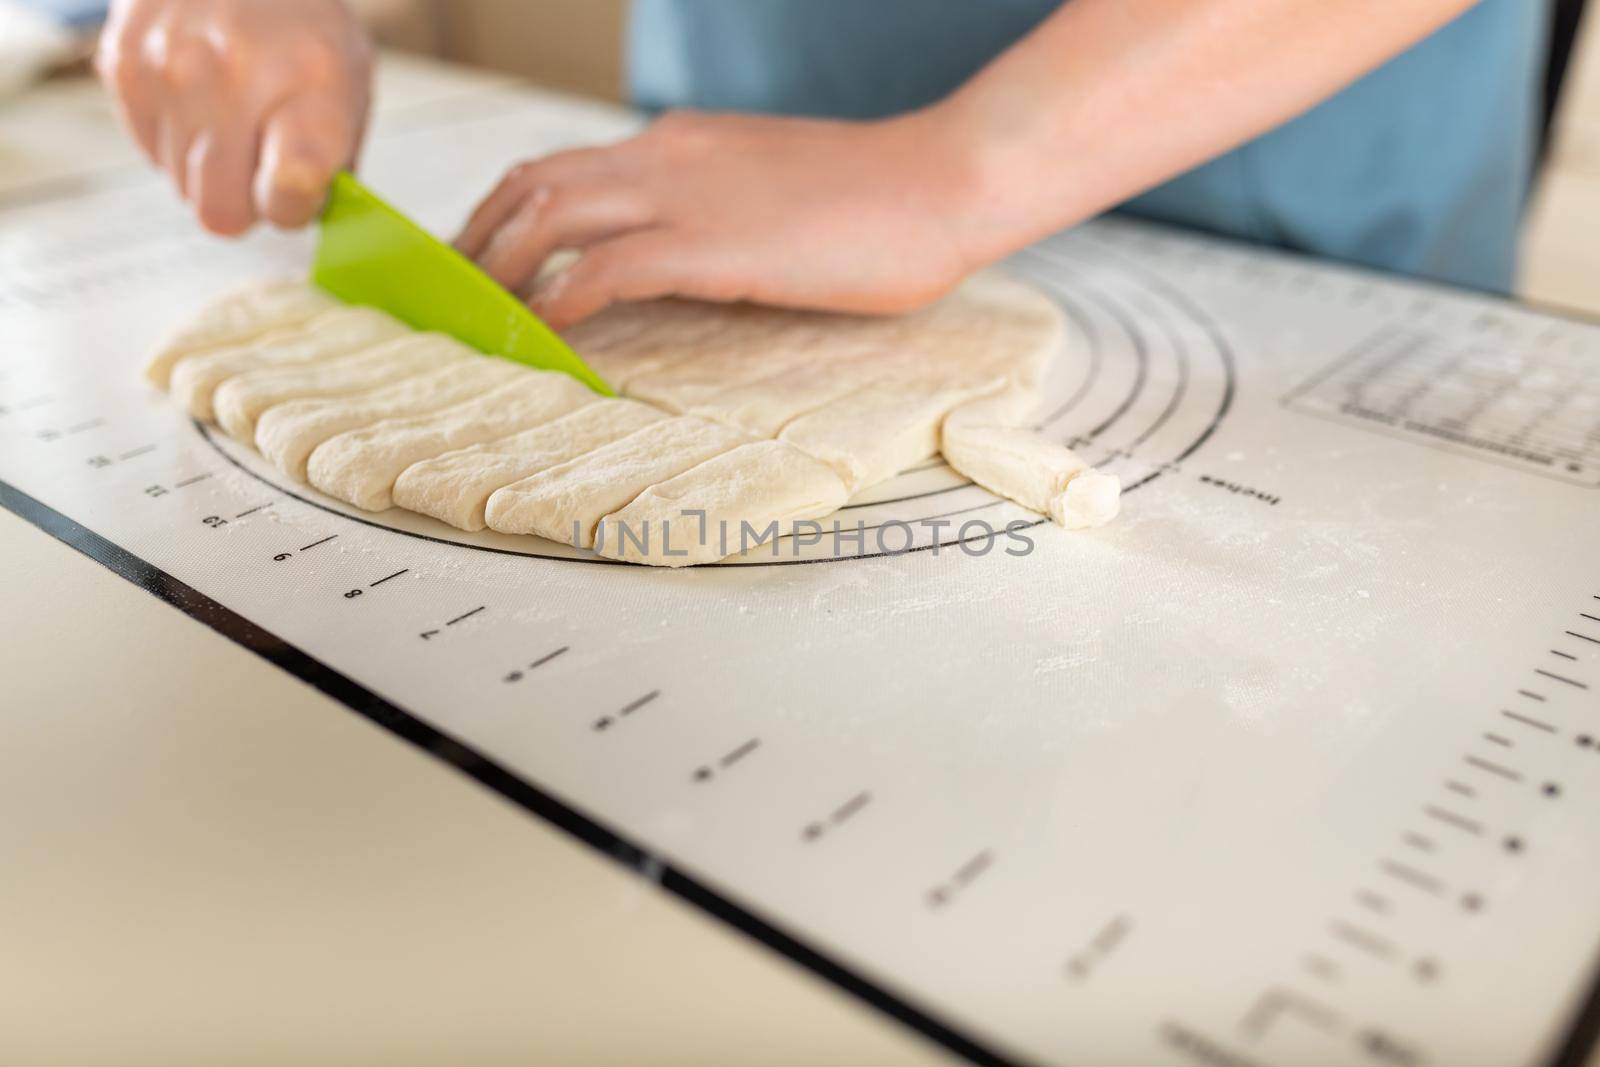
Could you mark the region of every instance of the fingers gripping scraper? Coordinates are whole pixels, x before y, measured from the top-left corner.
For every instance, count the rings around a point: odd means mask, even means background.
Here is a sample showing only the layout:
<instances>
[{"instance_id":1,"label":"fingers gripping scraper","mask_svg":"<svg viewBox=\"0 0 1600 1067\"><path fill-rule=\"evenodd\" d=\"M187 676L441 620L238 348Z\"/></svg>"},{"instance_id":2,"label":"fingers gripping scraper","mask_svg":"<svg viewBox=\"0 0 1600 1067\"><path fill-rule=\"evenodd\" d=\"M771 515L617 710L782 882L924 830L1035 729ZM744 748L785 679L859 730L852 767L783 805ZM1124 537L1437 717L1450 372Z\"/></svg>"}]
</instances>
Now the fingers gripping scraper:
<instances>
[{"instance_id":1,"label":"fingers gripping scraper","mask_svg":"<svg viewBox=\"0 0 1600 1067\"><path fill-rule=\"evenodd\" d=\"M416 329L446 334L485 354L518 362L539 369L569 374L604 396L616 394L565 342L518 299L454 249L440 241L375 195L353 176L342 172L335 180L321 222L321 235L312 275L315 284L346 303L376 307Z\"/></svg>"}]
</instances>

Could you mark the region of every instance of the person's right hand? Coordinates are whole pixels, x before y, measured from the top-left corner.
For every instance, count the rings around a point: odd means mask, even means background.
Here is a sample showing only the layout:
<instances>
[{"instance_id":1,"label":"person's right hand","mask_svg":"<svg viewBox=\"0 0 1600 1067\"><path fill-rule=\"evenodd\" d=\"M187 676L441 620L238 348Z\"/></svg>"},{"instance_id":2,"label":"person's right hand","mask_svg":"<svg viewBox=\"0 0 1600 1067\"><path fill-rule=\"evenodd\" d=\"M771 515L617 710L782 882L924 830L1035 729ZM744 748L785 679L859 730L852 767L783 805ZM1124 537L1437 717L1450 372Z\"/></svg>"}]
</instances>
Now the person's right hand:
<instances>
[{"instance_id":1,"label":"person's right hand","mask_svg":"<svg viewBox=\"0 0 1600 1067\"><path fill-rule=\"evenodd\" d=\"M353 164L364 130L370 97L371 53L361 25L339 0L114 0L96 63L142 150L171 176L181 195L195 206L201 223L214 233L237 236L262 219L285 229L305 225L317 215L335 172Z\"/></svg>"}]
</instances>

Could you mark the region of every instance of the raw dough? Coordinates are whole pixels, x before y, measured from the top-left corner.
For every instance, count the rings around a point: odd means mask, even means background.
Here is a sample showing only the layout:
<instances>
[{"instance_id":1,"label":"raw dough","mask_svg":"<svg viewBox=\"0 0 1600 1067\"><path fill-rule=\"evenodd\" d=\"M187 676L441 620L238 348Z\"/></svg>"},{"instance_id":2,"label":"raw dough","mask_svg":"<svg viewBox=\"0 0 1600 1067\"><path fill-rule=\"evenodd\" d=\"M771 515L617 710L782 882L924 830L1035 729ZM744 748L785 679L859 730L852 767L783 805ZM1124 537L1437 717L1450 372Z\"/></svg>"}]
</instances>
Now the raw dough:
<instances>
[{"instance_id":1,"label":"raw dough","mask_svg":"<svg viewBox=\"0 0 1600 1067\"><path fill-rule=\"evenodd\" d=\"M586 454L669 417L654 407L624 399L602 399L546 424L503 439L449 453L411 466L396 481L393 496L396 505L440 520L467 531L480 531L486 527L485 509L494 491Z\"/></svg>"},{"instance_id":2,"label":"raw dough","mask_svg":"<svg viewBox=\"0 0 1600 1067\"><path fill-rule=\"evenodd\" d=\"M852 494L890 478L938 452L941 426L947 413L961 403L1005 387L1004 378L911 382L884 382L861 389L788 424L779 438L833 467Z\"/></svg>"},{"instance_id":3,"label":"raw dough","mask_svg":"<svg viewBox=\"0 0 1600 1067\"><path fill-rule=\"evenodd\" d=\"M1118 477L1092 469L1069 481L1064 493L1051 501L1049 515L1059 525L1070 531L1106 525L1120 514L1121 482Z\"/></svg>"},{"instance_id":4,"label":"raw dough","mask_svg":"<svg viewBox=\"0 0 1600 1067\"><path fill-rule=\"evenodd\" d=\"M430 414L406 419L390 419L331 438L312 452L307 467L308 479L316 488L365 510L380 511L392 506L392 488L399 475L410 465L462 447L491 440L552 420L600 398L572 377L563 374L530 370L505 385L473 400Z\"/></svg>"},{"instance_id":5,"label":"raw dough","mask_svg":"<svg viewBox=\"0 0 1600 1067\"><path fill-rule=\"evenodd\" d=\"M1022 428L1028 426L1038 413L1039 398L1035 389L1012 382L1007 388L970 400L951 410L946 419L944 429L967 426L998 426Z\"/></svg>"},{"instance_id":6,"label":"raw dough","mask_svg":"<svg viewBox=\"0 0 1600 1067\"><path fill-rule=\"evenodd\" d=\"M797 365L808 365L816 370L816 360L803 353L780 350L775 351L727 353L708 355L634 378L627 389L628 395L676 414L684 414L724 391L753 388Z\"/></svg>"},{"instance_id":7,"label":"raw dough","mask_svg":"<svg viewBox=\"0 0 1600 1067\"><path fill-rule=\"evenodd\" d=\"M691 417L677 417L655 423L609 445L498 490L490 497L485 514L489 527L501 533L535 534L582 548L592 547L595 529L601 518L620 510L646 490L750 439L732 428Z\"/></svg>"},{"instance_id":8,"label":"raw dough","mask_svg":"<svg viewBox=\"0 0 1600 1067\"><path fill-rule=\"evenodd\" d=\"M728 424L758 437L777 437L790 422L870 385L889 379L902 380L916 375L925 361L919 354L862 349L825 360L820 366L801 365L755 383L719 391L685 412Z\"/></svg>"},{"instance_id":9,"label":"raw dough","mask_svg":"<svg viewBox=\"0 0 1600 1067\"><path fill-rule=\"evenodd\" d=\"M280 469L302 483L307 480L306 466L311 453L329 438L385 420L424 415L479 397L525 373L524 369L506 361L484 357L449 338L429 334L423 343L431 347L444 365L437 370L355 396L296 400L277 405L263 413L257 421L255 440L257 449Z\"/></svg>"},{"instance_id":10,"label":"raw dough","mask_svg":"<svg viewBox=\"0 0 1600 1067\"><path fill-rule=\"evenodd\" d=\"M1060 349L1065 333L1065 319L1059 308L1041 293L998 272L985 272L966 281L953 293L924 311L889 321L897 325L894 346L897 350L922 353L929 358L929 372L972 372L981 368L999 373L1024 388L1036 390L1050 357Z\"/></svg>"},{"instance_id":11,"label":"raw dough","mask_svg":"<svg viewBox=\"0 0 1600 1067\"><path fill-rule=\"evenodd\" d=\"M297 280L276 280L251 285L230 293L208 306L192 321L167 340L146 366L146 377L163 390L168 387L172 368L179 361L193 354L246 342L266 332L298 324L340 306L332 297Z\"/></svg>"},{"instance_id":12,"label":"raw dough","mask_svg":"<svg viewBox=\"0 0 1600 1067\"><path fill-rule=\"evenodd\" d=\"M482 357L446 338L412 335L378 312L345 308L299 282L259 286L217 302L158 354L148 373L199 417L215 417L289 474L368 511L399 504L467 530L492 529L594 547L597 527L616 532L598 546L609 557L665 566L710 562L723 554L722 522L735 552L745 523L754 536L836 511L852 493L882 482L939 451L970 479L1073 528L1105 522L1117 512L1120 485L1067 450L1024 429L1050 357L1064 335L1062 315L1042 294L997 275L982 275L924 311L888 319L672 300L613 308L571 331L568 339L609 382L636 399L602 399L567 377ZM659 538L686 511L704 511L708 536Z\"/></svg>"},{"instance_id":13,"label":"raw dough","mask_svg":"<svg viewBox=\"0 0 1600 1067\"><path fill-rule=\"evenodd\" d=\"M708 314L706 305L695 302L667 299L647 303L618 305L572 329L566 339L613 388L622 392L636 378L673 365L689 363L705 351L707 345L728 333L729 327L720 307L716 314Z\"/></svg>"},{"instance_id":14,"label":"raw dough","mask_svg":"<svg viewBox=\"0 0 1600 1067\"><path fill-rule=\"evenodd\" d=\"M214 390L229 379L252 370L273 366L311 363L352 353L368 347L407 336L411 332L402 324L381 312L365 308L339 308L285 330L272 332L244 344L187 357L177 362L170 372L171 394L193 417L212 422Z\"/></svg>"},{"instance_id":15,"label":"raw dough","mask_svg":"<svg viewBox=\"0 0 1600 1067\"><path fill-rule=\"evenodd\" d=\"M467 349L437 335L408 333L400 338L328 360L304 364L276 365L236 375L218 386L212 402L217 422L234 438L247 443L254 440L256 422L261 414L276 405L295 399L350 395L378 388L424 373L460 359L475 358Z\"/></svg>"},{"instance_id":16,"label":"raw dough","mask_svg":"<svg viewBox=\"0 0 1600 1067\"><path fill-rule=\"evenodd\" d=\"M808 367L818 374L839 352L882 353L884 349L864 344L859 335L865 329L883 330L881 323L850 317L764 309L738 308L727 313L734 325L704 342L694 358L629 378L627 394L681 414L723 392L754 387L795 368Z\"/></svg>"},{"instance_id":17,"label":"raw dough","mask_svg":"<svg viewBox=\"0 0 1600 1067\"><path fill-rule=\"evenodd\" d=\"M849 499L844 484L831 468L781 441L761 440L727 451L643 492L627 506L602 520L597 529L595 551L610 558L667 567L679 567L713 562L742 550L753 550L792 533L796 522L821 518L838 510Z\"/></svg>"},{"instance_id":18,"label":"raw dough","mask_svg":"<svg viewBox=\"0 0 1600 1067\"><path fill-rule=\"evenodd\" d=\"M1120 480L1093 470L1072 450L1016 425L1027 416L1032 399L1024 390L1009 390L956 408L944 421L940 451L952 468L984 488L1048 516L1068 530L1106 524L1119 510Z\"/></svg>"}]
</instances>

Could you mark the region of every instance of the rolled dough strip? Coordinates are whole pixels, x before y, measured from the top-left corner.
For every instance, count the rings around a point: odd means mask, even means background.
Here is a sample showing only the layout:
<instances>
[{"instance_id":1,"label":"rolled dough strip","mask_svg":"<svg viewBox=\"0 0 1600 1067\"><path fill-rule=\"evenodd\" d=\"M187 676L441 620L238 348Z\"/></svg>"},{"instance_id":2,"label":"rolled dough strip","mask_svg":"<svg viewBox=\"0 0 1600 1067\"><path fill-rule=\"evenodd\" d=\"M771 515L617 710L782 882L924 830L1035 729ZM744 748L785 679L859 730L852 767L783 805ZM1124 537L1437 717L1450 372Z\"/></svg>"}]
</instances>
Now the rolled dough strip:
<instances>
[{"instance_id":1,"label":"rolled dough strip","mask_svg":"<svg viewBox=\"0 0 1600 1067\"><path fill-rule=\"evenodd\" d=\"M1086 529L1105 525L1115 519L1120 512L1121 484L1119 477L1091 469L1072 480L1064 493L1052 500L1049 515L1056 523L1069 530Z\"/></svg>"},{"instance_id":2,"label":"rolled dough strip","mask_svg":"<svg viewBox=\"0 0 1600 1067\"><path fill-rule=\"evenodd\" d=\"M602 399L546 424L506 438L443 455L408 467L397 479L393 494L395 505L438 519L467 532L485 529L488 498L499 489L586 454L667 418L667 414L647 405L623 399Z\"/></svg>"},{"instance_id":3,"label":"rolled dough strip","mask_svg":"<svg viewBox=\"0 0 1600 1067\"><path fill-rule=\"evenodd\" d=\"M1090 470L1089 464L1075 453L1028 430L1001 426L947 427L943 435L941 450L946 461L958 472L985 488L1042 514L1051 514L1051 502L1063 494L1072 481Z\"/></svg>"},{"instance_id":4,"label":"rolled dough strip","mask_svg":"<svg viewBox=\"0 0 1600 1067\"><path fill-rule=\"evenodd\" d=\"M214 418L213 396L217 388L231 378L253 370L273 366L309 363L342 356L410 334L404 325L381 312L367 308L338 308L285 331L275 332L239 346L196 355L179 362L171 371L170 395L194 417L211 422Z\"/></svg>"},{"instance_id":5,"label":"rolled dough strip","mask_svg":"<svg viewBox=\"0 0 1600 1067\"><path fill-rule=\"evenodd\" d=\"M1114 518L1120 509L1120 480L1094 470L1073 451L1030 430L1003 424L1017 419L1023 411L1022 400L1013 393L1004 393L957 408L945 421L940 448L945 459L958 472L988 490L1047 516L1070 530L1102 525Z\"/></svg>"},{"instance_id":6,"label":"rolled dough strip","mask_svg":"<svg viewBox=\"0 0 1600 1067\"><path fill-rule=\"evenodd\" d=\"M217 422L235 439L248 443L254 441L256 421L262 413L276 405L294 399L350 395L378 388L467 358L482 358L463 346L437 335L408 333L402 337L332 359L310 363L270 366L240 374L219 385L212 402Z\"/></svg>"},{"instance_id":7,"label":"rolled dough strip","mask_svg":"<svg viewBox=\"0 0 1600 1067\"><path fill-rule=\"evenodd\" d=\"M852 493L887 480L940 451L940 429L949 411L975 398L1005 388L1006 380L995 377L948 381L884 382L863 388L788 424L779 438L832 467Z\"/></svg>"},{"instance_id":8,"label":"rolled dough strip","mask_svg":"<svg viewBox=\"0 0 1600 1067\"><path fill-rule=\"evenodd\" d=\"M491 440L548 422L600 398L576 380L563 374L530 370L503 386L469 401L424 416L387 420L331 438L313 451L306 466L309 480L316 488L365 510L380 511L392 506L392 489L401 472L413 464L462 447Z\"/></svg>"},{"instance_id":9,"label":"rolled dough strip","mask_svg":"<svg viewBox=\"0 0 1600 1067\"><path fill-rule=\"evenodd\" d=\"M602 518L622 509L646 489L676 476L714 456L748 442L749 437L728 427L692 417L677 417L654 423L609 445L498 490L490 497L485 515L490 528L503 533L534 534L582 548L592 547L595 528Z\"/></svg>"},{"instance_id":10,"label":"rolled dough strip","mask_svg":"<svg viewBox=\"0 0 1600 1067\"><path fill-rule=\"evenodd\" d=\"M296 325L340 306L333 298L301 281L293 280L276 280L249 286L227 294L204 309L196 318L172 335L153 356L145 368L146 378L162 389L168 388L172 369L181 360L199 353L246 342L275 329Z\"/></svg>"},{"instance_id":11,"label":"rolled dough strip","mask_svg":"<svg viewBox=\"0 0 1600 1067\"><path fill-rule=\"evenodd\" d=\"M312 452L324 442L340 434L370 426L383 420L426 415L476 398L526 373L523 368L503 360L484 358L460 358L435 371L354 396L290 401L265 411L257 421L255 442L257 449L279 469L303 483L307 480L307 462ZM447 338L429 335L431 343L445 355L476 356L471 350Z\"/></svg>"},{"instance_id":12,"label":"rolled dough strip","mask_svg":"<svg viewBox=\"0 0 1600 1067\"><path fill-rule=\"evenodd\" d=\"M625 507L599 522L595 550L610 558L657 566L676 567L708 563L770 543L793 532L795 522L819 518L837 511L848 499L846 488L832 468L777 440L752 442L716 456L675 477L647 489Z\"/></svg>"}]
</instances>

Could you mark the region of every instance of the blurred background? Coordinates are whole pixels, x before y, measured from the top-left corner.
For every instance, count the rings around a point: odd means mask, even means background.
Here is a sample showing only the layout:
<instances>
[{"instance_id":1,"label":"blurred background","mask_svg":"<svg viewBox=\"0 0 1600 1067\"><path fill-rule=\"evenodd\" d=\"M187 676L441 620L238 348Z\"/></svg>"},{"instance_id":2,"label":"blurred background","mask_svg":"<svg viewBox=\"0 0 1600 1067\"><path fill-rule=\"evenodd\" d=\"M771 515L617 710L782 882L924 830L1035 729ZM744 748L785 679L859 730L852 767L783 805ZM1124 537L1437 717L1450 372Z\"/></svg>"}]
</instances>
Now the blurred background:
<instances>
[{"instance_id":1,"label":"blurred background","mask_svg":"<svg viewBox=\"0 0 1600 1067\"><path fill-rule=\"evenodd\" d=\"M622 46L627 0L355 0L382 41L395 47L516 74L550 87L611 99L620 99L623 93Z\"/></svg>"},{"instance_id":2,"label":"blurred background","mask_svg":"<svg viewBox=\"0 0 1600 1067\"><path fill-rule=\"evenodd\" d=\"M628 0L351 0L385 46L517 75L546 87L611 100L623 99L623 46ZM1554 27L1548 85L1549 117L1543 171L1530 203L1518 295L1539 302L1600 315L1600 26L1600 16L1585 17L1583 0L1545 0L1551 3ZM19 88L33 72L9 51L30 49L48 56L55 71L80 71L90 25L105 0L0 0L0 90ZM73 42L51 41L47 28L29 23L29 12L51 11L56 21L79 25L82 31Z\"/></svg>"}]
</instances>

